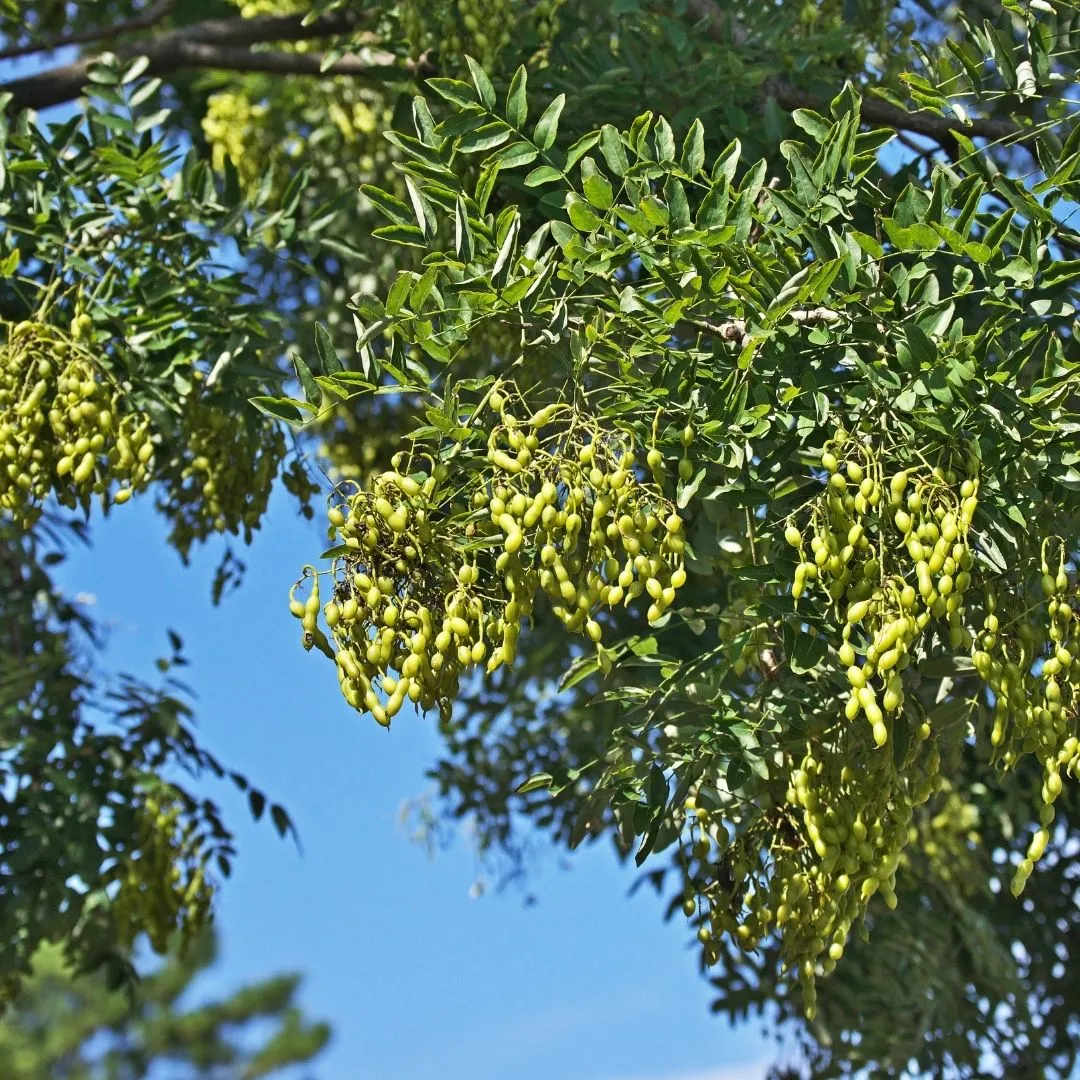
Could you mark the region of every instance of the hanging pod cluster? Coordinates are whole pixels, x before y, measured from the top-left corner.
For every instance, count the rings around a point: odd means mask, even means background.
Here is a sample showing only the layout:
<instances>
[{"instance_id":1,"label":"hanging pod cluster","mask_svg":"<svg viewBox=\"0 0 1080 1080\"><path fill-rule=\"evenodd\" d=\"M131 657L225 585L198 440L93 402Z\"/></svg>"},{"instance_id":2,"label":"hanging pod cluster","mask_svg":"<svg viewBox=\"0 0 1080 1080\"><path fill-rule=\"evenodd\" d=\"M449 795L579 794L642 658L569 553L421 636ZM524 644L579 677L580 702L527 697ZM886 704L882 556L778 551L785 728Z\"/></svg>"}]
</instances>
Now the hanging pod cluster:
<instances>
[{"instance_id":1,"label":"hanging pod cluster","mask_svg":"<svg viewBox=\"0 0 1080 1080\"><path fill-rule=\"evenodd\" d=\"M881 748L888 742L891 720L901 711L904 702L903 673L911 662L914 648L932 621L947 623L950 646L957 650L970 648L971 637L964 623L964 596L970 585L973 560L968 535L977 506L978 476L973 462L962 480L950 467L922 465L888 471L880 450L840 433L823 451L822 464L828 476L824 492L814 500L810 514L809 554L803 531L792 521L785 531L786 540L800 552L791 592L797 601L812 584L825 593L842 625L842 642L836 653L851 688L844 716L852 722L862 713L869 723L875 744ZM917 730L920 739L930 735L926 723Z\"/></svg>"},{"instance_id":2,"label":"hanging pod cluster","mask_svg":"<svg viewBox=\"0 0 1080 1080\"><path fill-rule=\"evenodd\" d=\"M521 420L515 415L516 391L494 390L487 401L500 418L490 431L484 471L470 494L448 487L449 465L430 460L427 472L409 473L403 455L395 456L394 467L328 510L332 537L341 543L333 568L333 596L321 611L334 645L319 626L319 574L310 566L290 594L291 610L303 623L303 644L335 658L344 697L355 707L387 725L406 699L449 717L462 674L481 665L488 674L515 660L521 627L531 615L537 592L545 592L562 624L596 644L601 668L609 671L612 659L602 647L602 611L647 595L649 620L661 619L685 580L683 522L660 490L657 460L649 483L624 436L603 434L598 424L568 404L554 403ZM301 584L313 582L305 600L298 596Z\"/></svg>"},{"instance_id":3,"label":"hanging pod cluster","mask_svg":"<svg viewBox=\"0 0 1080 1080\"><path fill-rule=\"evenodd\" d=\"M261 420L251 425L226 406L216 406L212 399L194 397L186 401L178 439L182 459L176 476L163 476L168 490L159 507L172 524L169 541L185 559L192 545L215 533L242 534L249 543L265 512L273 485L286 452L286 440L276 425Z\"/></svg>"},{"instance_id":4,"label":"hanging pod cluster","mask_svg":"<svg viewBox=\"0 0 1080 1080\"><path fill-rule=\"evenodd\" d=\"M784 801L733 841L719 813L710 809L707 791L690 796L685 807L695 839L684 873L684 912L698 921L698 934L707 964L719 962L718 938L726 933L746 951L753 951L778 936L784 970L794 972L801 983L807 1016L814 1016L817 975L830 973L841 958L852 929L865 933L863 921L870 898L879 890L889 908L896 906L895 877L909 834L915 808L926 802L937 787L941 761L933 741L912 739L901 762L879 754L871 742L849 727L840 726L811 745L791 771ZM718 860L724 871L716 874Z\"/></svg>"},{"instance_id":5,"label":"hanging pod cluster","mask_svg":"<svg viewBox=\"0 0 1080 1080\"><path fill-rule=\"evenodd\" d=\"M125 393L110 381L89 349L80 343L88 327L88 317L82 314L72 321L70 334L36 321L0 324L0 477L0 508L11 513L21 526L30 527L40 515L42 502L52 492L62 506L87 508L94 494L106 505L122 503L150 482L154 450L148 417L129 407Z\"/></svg>"},{"instance_id":6,"label":"hanging pod cluster","mask_svg":"<svg viewBox=\"0 0 1080 1080\"><path fill-rule=\"evenodd\" d=\"M1074 776L1080 763L1077 715L1080 702L1080 664L1074 670L1074 658L1080 655L1080 625L1077 618L1077 591L1067 572L1068 551L1065 542L1055 536L1042 543L1041 570L1037 591L1016 590L1003 621L998 596L991 587L986 592L984 622L972 654L974 666L993 694L993 717L990 741L999 765L1012 769L1024 756L1034 753L1044 772L1040 795L1039 825L1015 871L1011 886L1014 895L1020 895L1034 866L1046 849L1055 815L1054 804L1062 789L1062 770Z\"/></svg>"},{"instance_id":7,"label":"hanging pod cluster","mask_svg":"<svg viewBox=\"0 0 1080 1080\"><path fill-rule=\"evenodd\" d=\"M399 8L404 36L415 58L433 50L438 54L442 65L449 71L462 65L462 57L468 54L489 70L493 67L501 51L524 32L536 34L542 45L547 45L558 31L560 22L558 12L565 0L533 0L525 4L516 0L426 0L407 0Z\"/></svg>"},{"instance_id":8,"label":"hanging pod cluster","mask_svg":"<svg viewBox=\"0 0 1080 1080\"><path fill-rule=\"evenodd\" d=\"M192 938L210 921L213 889L206 875L206 866L211 856L198 832L197 823L192 819L182 822L180 801L168 796L149 795L139 809L139 856L118 862L115 872L120 885L111 907L121 939L131 945L130 933L137 928L146 930L153 948L161 955L168 950L172 934L179 929L185 941Z\"/></svg>"},{"instance_id":9,"label":"hanging pod cluster","mask_svg":"<svg viewBox=\"0 0 1080 1080\"><path fill-rule=\"evenodd\" d=\"M978 477L973 464L959 477L947 462L896 467L888 450L838 432L822 452L824 489L785 527L784 538L799 554L791 590L797 603L812 589L834 613L841 630L833 658L849 685L843 716L821 718L823 730L787 761L788 781L783 800L734 838L711 807L707 790L695 794L685 808L695 837L685 875L684 910L697 920L706 961L719 960L718 938L726 932L747 951L778 935L784 967L801 981L807 1015L815 1015L815 977L833 970L853 929L865 933L864 918L870 898L879 892L889 907L896 905L895 876L910 835L915 809L929 799L940 782L941 756L925 716L905 717L905 674L927 634L937 632L956 650L971 646L963 618L973 562L968 533L977 507ZM902 716L906 727L897 747L894 730ZM724 873L712 872L719 858Z\"/></svg>"}]
</instances>

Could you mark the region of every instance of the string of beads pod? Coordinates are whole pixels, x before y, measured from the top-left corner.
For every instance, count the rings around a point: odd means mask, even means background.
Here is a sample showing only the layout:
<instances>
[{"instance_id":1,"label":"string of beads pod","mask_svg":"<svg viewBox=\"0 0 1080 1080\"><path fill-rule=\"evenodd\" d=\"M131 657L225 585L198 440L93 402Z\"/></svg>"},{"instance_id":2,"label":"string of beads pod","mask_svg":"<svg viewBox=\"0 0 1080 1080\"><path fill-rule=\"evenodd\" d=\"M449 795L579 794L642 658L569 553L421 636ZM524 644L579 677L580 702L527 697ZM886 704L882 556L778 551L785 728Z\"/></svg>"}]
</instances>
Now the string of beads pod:
<instances>
[{"instance_id":1,"label":"string of beads pod","mask_svg":"<svg viewBox=\"0 0 1080 1080\"><path fill-rule=\"evenodd\" d=\"M1007 769L1015 767L1024 756L1034 753L1044 772L1039 798L1039 826L1029 843L1025 857L1018 863L1010 888L1019 897L1035 865L1045 852L1055 814L1054 804L1062 789L1062 771L1074 776L1080 761L1077 717L1080 705L1080 686L1072 663L1080 651L1080 625L1076 613L1077 592L1066 569L1068 544L1056 536L1043 542L1038 592L1018 588L1003 623L999 613L999 601L994 589L986 590L983 628L973 648L972 660L976 670L993 694L993 722L990 738L999 765Z\"/></svg>"},{"instance_id":2,"label":"string of beads pod","mask_svg":"<svg viewBox=\"0 0 1080 1080\"><path fill-rule=\"evenodd\" d=\"M120 886L113 903L113 913L122 941L130 947L135 931L145 930L155 951L162 955L167 951L172 934L179 929L184 941L191 940L209 921L214 890L206 875L206 865L210 857L197 833L197 823L191 819L181 823L181 807L178 799L148 795L140 809L139 851L118 868Z\"/></svg>"},{"instance_id":3,"label":"string of beads pod","mask_svg":"<svg viewBox=\"0 0 1080 1080\"><path fill-rule=\"evenodd\" d=\"M128 407L126 395L105 376L91 351L80 342L89 327L89 316L81 315L73 320L70 334L42 322L0 323L0 506L27 528L40 516L42 502L51 492L64 507L89 509L91 497L97 494L104 506L126 502L134 491L145 487L150 479L154 451L148 418Z\"/></svg>"},{"instance_id":4,"label":"string of beads pod","mask_svg":"<svg viewBox=\"0 0 1080 1080\"><path fill-rule=\"evenodd\" d=\"M158 507L172 523L169 541L185 560L193 543L215 533L242 534L249 543L265 512L274 481L286 451L285 438L274 424L258 420L248 424L227 405L215 405L211 400L195 398L185 402L183 419L177 438L182 456L170 474L163 474L164 493Z\"/></svg>"},{"instance_id":5,"label":"string of beads pod","mask_svg":"<svg viewBox=\"0 0 1080 1080\"><path fill-rule=\"evenodd\" d=\"M971 583L972 554L968 535L977 506L978 479L973 462L962 482L951 469L920 464L887 472L882 454L876 448L841 434L823 451L822 464L827 474L826 488L811 505L809 554L803 531L792 520L785 530L785 539L800 552L791 592L797 602L810 584L825 595L842 626L842 640L836 650L836 661L845 669L850 691L844 714L849 722L865 714L877 746L884 747L889 739L890 724L905 702L903 675L922 636L931 621L946 620L950 647L958 651L970 648L971 636L965 625L965 595ZM917 732L921 739L930 735L925 723Z\"/></svg>"},{"instance_id":6,"label":"string of beads pod","mask_svg":"<svg viewBox=\"0 0 1080 1080\"><path fill-rule=\"evenodd\" d=\"M403 34L413 56L418 57L430 49L436 50L443 62L453 68L464 67L464 55L472 55L483 67L491 69L500 53L512 40L517 16L514 5L508 0L438 0L434 3L417 0L406 0L399 6Z\"/></svg>"},{"instance_id":7,"label":"string of beads pod","mask_svg":"<svg viewBox=\"0 0 1080 1080\"><path fill-rule=\"evenodd\" d=\"M426 710L436 705L448 720L462 675L480 665L488 674L515 660L522 623L530 617L538 590L545 592L566 628L595 642L602 666L611 667L603 647L602 609L648 594L650 619L660 619L684 581L682 522L657 487L644 483L633 469L633 456L622 437L600 437L596 422L557 402L518 422L510 408L514 391L494 391L488 400L501 419L491 430L487 452L488 478L463 505L459 493L444 491L449 466L429 461L428 471L408 472L403 454L395 455L394 466L346 499L343 484L329 514L331 540L340 541L333 568L333 596L321 611L331 637L319 627L319 574L310 566L290 594L291 612L302 621L304 648L317 648L335 660L343 694L351 705L387 725L408 699ZM306 580L313 583L305 600L297 593Z\"/></svg>"},{"instance_id":8,"label":"string of beads pod","mask_svg":"<svg viewBox=\"0 0 1080 1080\"><path fill-rule=\"evenodd\" d=\"M979 481L973 461L961 478L944 462L936 467L922 461L899 467L890 448L840 433L823 448L823 489L783 528L784 539L799 553L791 590L796 603L810 598L830 611L838 628L832 655L848 686L842 717L825 713L806 719L814 734L802 755L784 755L773 774L787 779L774 802L744 824L723 822L710 807L724 805L718 790L699 789L686 807L692 837L685 862L684 911L696 920L706 962L719 961L719 935L726 934L747 951L778 939L784 969L799 981L808 1018L816 1014L816 978L834 969L853 929L863 933L867 906L878 893L889 908L896 905L895 876L911 836L913 816L940 785L941 757L937 739L918 701L905 698L905 673L913 660L932 645L931 632L959 651L971 647L965 607L974 562L968 536L977 507Z\"/></svg>"},{"instance_id":9,"label":"string of beads pod","mask_svg":"<svg viewBox=\"0 0 1080 1080\"><path fill-rule=\"evenodd\" d=\"M718 962L717 939L726 932L743 950L752 951L774 936L780 941L783 966L799 980L808 1017L815 1015L815 977L831 972L842 955L850 932L861 927L870 899L879 891L888 907L896 907L895 874L909 837L913 810L927 801L938 785L941 758L933 743L912 741L901 763L881 759L867 740L840 726L831 733L808 747L801 759L787 761L789 783L784 799L744 831L732 834L710 807L710 792L700 789L684 806L695 838L684 868L684 912L695 918L706 964Z\"/></svg>"}]
</instances>

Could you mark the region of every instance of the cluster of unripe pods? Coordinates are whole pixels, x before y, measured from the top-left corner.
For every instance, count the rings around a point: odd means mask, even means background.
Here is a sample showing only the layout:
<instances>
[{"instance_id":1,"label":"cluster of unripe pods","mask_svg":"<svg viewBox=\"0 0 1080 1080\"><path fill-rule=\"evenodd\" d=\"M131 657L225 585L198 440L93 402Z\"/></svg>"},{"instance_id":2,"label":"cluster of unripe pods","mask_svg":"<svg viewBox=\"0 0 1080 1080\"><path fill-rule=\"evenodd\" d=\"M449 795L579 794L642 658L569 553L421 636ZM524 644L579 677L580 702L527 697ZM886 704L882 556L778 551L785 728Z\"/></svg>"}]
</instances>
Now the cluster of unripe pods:
<instances>
[{"instance_id":1,"label":"cluster of unripe pods","mask_svg":"<svg viewBox=\"0 0 1080 1080\"><path fill-rule=\"evenodd\" d=\"M170 541L185 557L193 542L216 532L244 532L247 540L262 517L285 450L285 440L277 428L266 422L255 432L228 410L193 396L185 404L173 455L160 456L161 433L146 414L134 406L128 389L116 384L100 363L89 340L93 320L84 312L72 319L69 332L38 320L0 325L0 509L28 528L41 516L43 502L52 494L61 506L88 510L95 495L105 507L122 504L157 478L163 482L159 507L172 524Z\"/></svg>"},{"instance_id":2,"label":"cluster of unripe pods","mask_svg":"<svg viewBox=\"0 0 1080 1080\"><path fill-rule=\"evenodd\" d=\"M922 641L929 628L956 653L971 650L974 668L991 692L993 726L989 740L1002 767L1013 768L1024 754L1034 753L1043 768L1038 827L1013 875L1012 890L1017 896L1048 844L1063 773L1074 773L1080 761L1073 658L1080 648L1075 589L1067 572L1068 546L1057 540L1044 544L1039 596L1033 603L1022 586L1010 600L1015 611L1001 618L993 589L985 593L983 631L972 637L968 607L974 560L970 539L981 484L973 461L960 477L951 468L922 462L886 470L882 452L841 433L822 453L824 490L810 505L806 526L789 519L783 536L800 553L791 590L797 603L810 588L820 592L835 614L840 630L834 655L849 684L843 718L809 742L803 759L788 758L786 796L745 831L732 830L712 812L706 788L686 802L692 840L685 848L684 912L695 920L707 963L719 960L718 935L728 933L742 948L752 949L779 934L783 964L799 978L808 1017L816 1012L814 978L833 969L852 930L861 929L869 899L879 893L890 908L896 905L895 874L916 831L913 812L941 787L940 754L924 709L909 706L909 735L896 752L881 754L905 705L904 673L915 659L935 646ZM971 831L971 814L963 815L963 831ZM1036 608L1045 611L1045 621L1030 617ZM853 724L862 714L870 724L866 727Z\"/></svg>"},{"instance_id":3,"label":"cluster of unripe pods","mask_svg":"<svg viewBox=\"0 0 1080 1080\"><path fill-rule=\"evenodd\" d=\"M842 641L835 653L851 687L844 714L852 722L862 713L869 723L875 744L883 748L889 739L889 719L904 706L903 672L909 665L914 647L931 620L947 620L951 647L968 649L971 639L964 623L964 596L970 585L973 560L968 535L978 502L978 478L974 467L962 481L949 469L919 465L886 473L875 447L841 436L825 447L821 462L827 476L825 489L811 509L809 554L802 531L792 522L786 527L785 538L800 554L791 591L797 601L811 583L824 591L842 623ZM921 739L930 735L925 723L917 732Z\"/></svg>"},{"instance_id":4,"label":"cluster of unripe pods","mask_svg":"<svg viewBox=\"0 0 1080 1080\"><path fill-rule=\"evenodd\" d=\"M1039 798L1039 825L1014 873L1010 889L1018 896L1047 846L1055 813L1054 804L1063 787L1062 771L1074 776L1080 764L1080 741L1077 730L1077 705L1080 700L1080 666L1074 671L1074 657L1080 655L1080 624L1075 607L1077 593L1067 571L1069 554L1060 538L1044 541L1038 591L1032 601L1025 590L1019 590L1020 609L1003 613L994 589L986 590L983 627L973 647L972 662L994 697L990 740L996 758L1004 768L1013 768L1025 755L1034 754L1042 767L1043 777Z\"/></svg>"},{"instance_id":5,"label":"cluster of unripe pods","mask_svg":"<svg viewBox=\"0 0 1080 1080\"><path fill-rule=\"evenodd\" d=\"M119 887L112 903L112 911L121 940L129 941L134 932L145 930L155 951L162 955L168 950L173 934L178 930L185 940L190 940L207 924L211 913L213 888L206 874L206 865L210 857L194 819L182 820L180 801L166 796L148 795L139 810L139 857L123 860L117 867Z\"/></svg>"},{"instance_id":6,"label":"cluster of unripe pods","mask_svg":"<svg viewBox=\"0 0 1080 1080\"><path fill-rule=\"evenodd\" d=\"M783 963L801 982L807 1015L815 1013L815 976L832 970L875 893L895 906L895 876L910 835L915 808L927 801L939 785L940 755L924 715L915 717L900 760L880 750L890 743L893 724L905 706L904 673L915 657L916 644L932 622L944 624L943 634L955 649L967 649L972 641L963 621L974 559L968 537L977 507L979 479L973 466L961 477L947 467L918 462L902 468L887 468L888 453L842 432L823 449L822 492L784 528L784 538L799 554L791 590L797 603L812 589L834 613L840 630L833 654L848 686L843 718L831 724L786 765L788 783L782 799L745 832L730 831L710 810L707 792L692 797L685 808L697 837L689 847L684 911L696 920L706 962L719 960L718 935L725 933L748 951L779 934ZM714 871L717 859L724 861L723 874Z\"/></svg>"},{"instance_id":7,"label":"cluster of unripe pods","mask_svg":"<svg viewBox=\"0 0 1080 1080\"><path fill-rule=\"evenodd\" d=\"M79 343L87 329L88 315L74 318L69 334L42 322L24 322L1 327L7 338L0 346L0 506L27 528L40 516L42 501L52 492L65 507L88 506L91 496L98 495L105 504L126 502L134 491L147 486L151 477L154 450L148 417L131 410L124 393L104 376L90 351Z\"/></svg>"},{"instance_id":8,"label":"cluster of unripe pods","mask_svg":"<svg viewBox=\"0 0 1080 1080\"><path fill-rule=\"evenodd\" d=\"M445 64L456 65L465 54L473 55L484 67L491 67L500 52L512 40L516 17L511 0L441 0L434 4L408 0L401 7L402 25L405 37L413 53L418 56L430 49L435 48Z\"/></svg>"},{"instance_id":9,"label":"cluster of unripe pods","mask_svg":"<svg viewBox=\"0 0 1080 1080\"><path fill-rule=\"evenodd\" d=\"M195 398L186 403L179 436L185 451L178 477L167 477L168 496L159 507L172 524L169 541L185 557L193 544L213 534L241 534L248 543L264 516L274 482L286 452L286 441L277 426L260 420L254 429L228 409Z\"/></svg>"},{"instance_id":10,"label":"cluster of unripe pods","mask_svg":"<svg viewBox=\"0 0 1080 1080\"><path fill-rule=\"evenodd\" d=\"M901 767L875 765L867 759L873 752L842 735L809 748L801 759L792 760L784 802L734 839L718 815L710 811L707 791L688 797L684 807L694 837L685 869L684 913L695 920L706 964L719 961L718 937L726 932L744 950L751 951L778 935L784 968L793 972L801 984L807 1016L815 1015L815 977L831 972L842 956L851 930L860 928L870 899L879 892L889 907L896 907L895 876L909 836L914 809L929 799L937 787L941 758L932 743L913 743ZM717 860L723 861L724 873L715 873Z\"/></svg>"},{"instance_id":11,"label":"cluster of unripe pods","mask_svg":"<svg viewBox=\"0 0 1080 1080\"><path fill-rule=\"evenodd\" d=\"M470 493L449 482L451 466L430 457L425 468L411 474L398 454L393 467L347 498L342 484L329 511L330 533L339 542L332 569L333 597L322 607L316 570L309 567L291 593L291 610L302 622L304 647L317 647L335 660L344 697L354 707L387 725L407 700L448 717L463 673L480 665L489 674L516 658L519 635L541 591L567 629L596 643L601 668L609 671L612 658L603 647L603 610L648 597L647 619L661 620L685 582L683 522L660 489L662 462L651 456L651 483L622 435L602 435L596 424L565 403L553 403L518 421L507 391L495 389L487 400L500 419L489 432L483 482ZM297 592L307 579L313 583L305 600ZM320 609L331 638L319 626Z\"/></svg>"}]
</instances>

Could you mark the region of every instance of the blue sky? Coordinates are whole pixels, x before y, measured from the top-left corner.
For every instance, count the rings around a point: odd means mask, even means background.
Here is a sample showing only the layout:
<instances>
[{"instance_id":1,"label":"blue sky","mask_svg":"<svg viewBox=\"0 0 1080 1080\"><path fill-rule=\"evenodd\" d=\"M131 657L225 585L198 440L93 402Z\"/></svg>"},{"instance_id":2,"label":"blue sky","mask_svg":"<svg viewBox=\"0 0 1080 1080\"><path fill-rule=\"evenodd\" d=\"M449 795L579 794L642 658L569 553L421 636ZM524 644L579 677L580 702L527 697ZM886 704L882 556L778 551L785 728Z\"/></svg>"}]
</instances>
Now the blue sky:
<instances>
[{"instance_id":1,"label":"blue sky","mask_svg":"<svg viewBox=\"0 0 1080 1080\"><path fill-rule=\"evenodd\" d=\"M577 851L562 870L555 854L541 858L527 886L538 902L527 907L520 889L469 897L478 869L466 836L432 858L409 838L398 817L403 802L425 791L424 771L439 749L433 721L401 713L389 734L342 702L331 665L298 645L298 624L287 612L287 591L302 565L321 551L320 526L301 521L287 496L279 492L256 543L242 552L249 568L243 587L214 609L208 587L221 548L211 543L186 570L165 542L165 529L146 496L93 521L94 548L75 551L58 576L64 589L87 594L93 614L110 627L107 667L151 676L154 657L167 654L166 626L180 632L192 664L183 674L196 691L200 735L207 748L288 807L301 833L303 853L279 838L267 821L252 824L246 803L230 785L208 780L205 791L220 800L237 832L240 855L219 907L222 961L200 984L200 993L222 993L242 982L285 969L304 972L302 1002L310 1013L334 1024L335 1040L314 1074L321 1080L540 1080L759 1080L775 1053L754 1025L734 1031L709 1013L709 986L699 977L682 918L664 925L660 903L648 889L626 896L635 876L605 846Z\"/></svg>"}]
</instances>

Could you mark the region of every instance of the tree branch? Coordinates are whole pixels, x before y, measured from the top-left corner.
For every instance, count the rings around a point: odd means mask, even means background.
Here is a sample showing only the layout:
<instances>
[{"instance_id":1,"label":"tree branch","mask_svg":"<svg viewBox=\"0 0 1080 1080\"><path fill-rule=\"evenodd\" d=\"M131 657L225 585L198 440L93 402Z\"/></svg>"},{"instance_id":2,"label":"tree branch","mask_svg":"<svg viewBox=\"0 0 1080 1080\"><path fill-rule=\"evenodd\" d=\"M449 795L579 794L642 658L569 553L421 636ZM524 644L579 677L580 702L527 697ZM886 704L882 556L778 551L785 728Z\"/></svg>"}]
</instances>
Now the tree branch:
<instances>
[{"instance_id":1,"label":"tree branch","mask_svg":"<svg viewBox=\"0 0 1080 1080\"><path fill-rule=\"evenodd\" d=\"M1010 141L1032 151L1030 135L1025 139L1025 130L1009 121L986 118L975 118L967 125L927 110L908 111L880 99L864 97L860 107L863 122L909 132L932 139L952 156L956 157L957 145L954 132L959 132L970 138L985 138L992 141ZM688 12L701 22L711 37L719 43L739 47L749 44L749 32L738 20L727 16L716 0L688 0ZM821 110L822 103L783 79L771 79L763 87L766 94L774 97L779 105L788 112L801 108Z\"/></svg>"},{"instance_id":2,"label":"tree branch","mask_svg":"<svg viewBox=\"0 0 1080 1080\"><path fill-rule=\"evenodd\" d=\"M180 48L180 68L204 68L288 75L342 75L378 83L416 74L416 65L410 61L396 66L397 56L381 51L371 55L372 62L356 56L342 57L323 71L322 65L325 54L252 51L242 47L212 45L199 42L186 42Z\"/></svg>"},{"instance_id":3,"label":"tree branch","mask_svg":"<svg viewBox=\"0 0 1080 1080\"><path fill-rule=\"evenodd\" d=\"M322 16L305 26L302 15L207 20L161 34L154 38L116 50L123 59L144 55L149 61L148 76L162 76L190 67L220 66L207 51L196 46L215 46L226 51L218 54L221 59L235 61L259 55L247 52L246 47L257 44L317 39L348 31L357 25L357 16L339 12ZM7 109L13 113L26 109L40 110L77 99L88 81L88 74L97 57L90 56L71 64L0 84L0 92L12 94ZM305 73L319 73L316 59L314 72L309 72L310 64L301 64ZM268 70L264 68L247 66L239 70Z\"/></svg>"},{"instance_id":4,"label":"tree branch","mask_svg":"<svg viewBox=\"0 0 1080 1080\"><path fill-rule=\"evenodd\" d=\"M74 45L98 41L110 41L122 36L142 30L150 29L165 17L175 5L176 0L161 0L143 14L113 25L74 33L38 43L32 42L0 51L0 60L7 60L43 52L49 52Z\"/></svg>"}]
</instances>

